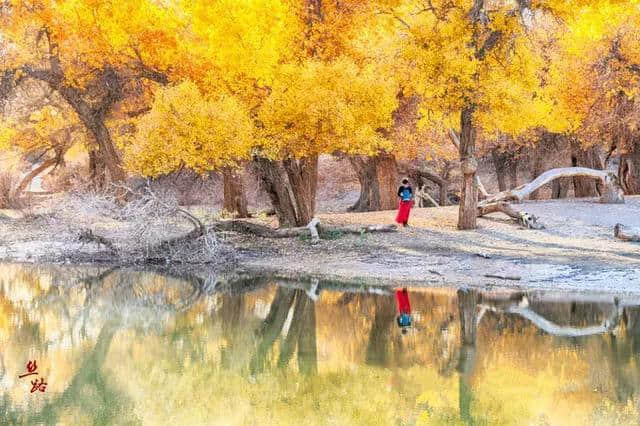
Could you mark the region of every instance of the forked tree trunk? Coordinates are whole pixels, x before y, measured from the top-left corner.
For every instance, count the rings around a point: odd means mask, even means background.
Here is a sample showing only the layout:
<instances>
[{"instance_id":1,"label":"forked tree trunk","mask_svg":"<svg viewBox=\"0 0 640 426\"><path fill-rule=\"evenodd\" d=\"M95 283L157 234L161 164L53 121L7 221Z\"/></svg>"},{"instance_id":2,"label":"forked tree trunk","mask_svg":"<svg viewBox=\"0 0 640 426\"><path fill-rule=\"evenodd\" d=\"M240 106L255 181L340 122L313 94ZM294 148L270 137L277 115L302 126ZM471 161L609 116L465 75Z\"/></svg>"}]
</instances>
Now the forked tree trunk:
<instances>
[{"instance_id":1,"label":"forked tree trunk","mask_svg":"<svg viewBox=\"0 0 640 426\"><path fill-rule=\"evenodd\" d=\"M299 159L288 159L282 162L278 162L263 158L256 158L254 163L262 186L270 198L279 220L280 227L286 227L303 226L309 223L315 213L315 202L317 186L318 166L318 156L312 156Z\"/></svg>"},{"instance_id":2,"label":"forked tree trunk","mask_svg":"<svg viewBox=\"0 0 640 426\"><path fill-rule=\"evenodd\" d=\"M463 230L476 229L477 205L478 191L475 182L477 167L477 162L475 158L475 142L476 132L472 121L474 109L473 107L465 107L461 113L461 129L459 153L461 163L462 181L461 196L459 210L458 229Z\"/></svg>"},{"instance_id":3,"label":"forked tree trunk","mask_svg":"<svg viewBox=\"0 0 640 426\"><path fill-rule=\"evenodd\" d=\"M625 193L631 195L636 194L640 194L640 141L635 141L632 149L621 155L618 173L621 185Z\"/></svg>"},{"instance_id":4,"label":"forked tree trunk","mask_svg":"<svg viewBox=\"0 0 640 426\"><path fill-rule=\"evenodd\" d=\"M394 209L397 205L396 192L398 181L398 177L397 164L394 156L385 152L373 157L368 157L359 155L348 157L358 177L361 187L359 199L349 210L358 212L388 210Z\"/></svg>"},{"instance_id":5,"label":"forked tree trunk","mask_svg":"<svg viewBox=\"0 0 640 426\"><path fill-rule=\"evenodd\" d=\"M242 176L238 170L230 168L223 168L223 194L224 192L223 208L228 212L233 213L240 218L245 218L249 217L247 205L247 201L242 180Z\"/></svg>"},{"instance_id":6,"label":"forked tree trunk","mask_svg":"<svg viewBox=\"0 0 640 426\"><path fill-rule=\"evenodd\" d=\"M604 163L597 150L595 147L585 149L580 146L580 142L576 140L572 140L571 145L572 153L571 158L573 167L584 167L599 170L604 170ZM577 176L573 178L574 192L574 197L594 197L600 195L602 189L598 182L588 177Z\"/></svg>"}]
</instances>

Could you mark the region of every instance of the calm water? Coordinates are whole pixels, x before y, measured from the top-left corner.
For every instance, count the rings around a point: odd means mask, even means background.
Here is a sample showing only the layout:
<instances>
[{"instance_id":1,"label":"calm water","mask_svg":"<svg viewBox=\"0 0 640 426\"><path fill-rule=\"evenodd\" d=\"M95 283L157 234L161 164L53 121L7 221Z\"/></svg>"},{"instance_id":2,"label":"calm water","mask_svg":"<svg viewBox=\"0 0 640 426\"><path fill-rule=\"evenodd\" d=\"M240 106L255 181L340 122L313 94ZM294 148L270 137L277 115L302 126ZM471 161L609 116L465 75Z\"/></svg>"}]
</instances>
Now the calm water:
<instances>
[{"instance_id":1,"label":"calm water","mask_svg":"<svg viewBox=\"0 0 640 426\"><path fill-rule=\"evenodd\" d=\"M69 269L0 265L0 414L3 424L142 424L146 425L253 424L391 424L559 424L638 424L640 397L640 301L625 297L616 304L610 295L587 295L574 299L558 294L541 293L469 292L457 293L455 289L409 289L414 325L407 334L401 333L395 319L397 311L393 288L286 282L275 283L265 278L235 282L163 276L157 273L73 268ZM37 374L21 378L30 360L37 362ZM47 382L45 392L31 389L38 378Z\"/></svg>"}]
</instances>

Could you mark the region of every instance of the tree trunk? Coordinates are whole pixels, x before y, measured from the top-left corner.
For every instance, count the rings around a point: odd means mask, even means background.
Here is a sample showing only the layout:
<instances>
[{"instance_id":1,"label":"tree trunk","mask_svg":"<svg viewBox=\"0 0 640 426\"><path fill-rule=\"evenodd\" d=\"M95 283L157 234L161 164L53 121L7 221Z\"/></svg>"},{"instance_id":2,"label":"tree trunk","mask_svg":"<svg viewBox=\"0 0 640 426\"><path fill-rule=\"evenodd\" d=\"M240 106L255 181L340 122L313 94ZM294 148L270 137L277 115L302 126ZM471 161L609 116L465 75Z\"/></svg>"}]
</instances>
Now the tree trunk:
<instances>
[{"instance_id":1,"label":"tree trunk","mask_svg":"<svg viewBox=\"0 0 640 426\"><path fill-rule=\"evenodd\" d=\"M295 208L289 191L288 186L281 163L260 157L256 157L254 163L257 173L261 185L268 195L276 212L279 222L280 227L293 227L297 225L296 214Z\"/></svg>"},{"instance_id":2,"label":"tree trunk","mask_svg":"<svg viewBox=\"0 0 640 426\"><path fill-rule=\"evenodd\" d=\"M262 186L269 196L278 217L280 226L285 227L306 226L311 220L315 212L315 202L317 186L318 166L318 156L312 156L299 159L288 159L281 162L277 162L263 158L256 158L254 163Z\"/></svg>"},{"instance_id":3,"label":"tree trunk","mask_svg":"<svg viewBox=\"0 0 640 426\"><path fill-rule=\"evenodd\" d=\"M14 192L12 197L15 199L19 197L24 190L29 186L33 179L39 175L43 172L48 168L53 166L59 161L55 158L50 158L41 163L40 165L32 170L24 177L16 188Z\"/></svg>"},{"instance_id":4,"label":"tree trunk","mask_svg":"<svg viewBox=\"0 0 640 426\"><path fill-rule=\"evenodd\" d=\"M443 182L439 186L439 198L440 206L445 206L449 205L448 195L449 187L450 171L451 171L449 162L446 162L441 176Z\"/></svg>"},{"instance_id":5,"label":"tree trunk","mask_svg":"<svg viewBox=\"0 0 640 426\"><path fill-rule=\"evenodd\" d=\"M286 159L283 163L289 182L296 208L297 215L296 224L299 226L303 226L309 223L313 217L315 212L318 171L318 156L312 156L299 159Z\"/></svg>"},{"instance_id":6,"label":"tree trunk","mask_svg":"<svg viewBox=\"0 0 640 426\"><path fill-rule=\"evenodd\" d=\"M500 192L507 190L506 179L506 174L508 159L508 154L504 152L498 148L494 148L491 153L496 173L497 180L499 191Z\"/></svg>"},{"instance_id":7,"label":"tree trunk","mask_svg":"<svg viewBox=\"0 0 640 426\"><path fill-rule=\"evenodd\" d=\"M99 156L109 171L111 178L114 182L120 182L124 181L126 176L121 164L121 160L115 147L109 131L104 122L104 116L94 111L88 103L82 99L80 92L75 88L72 87L62 86L60 87L54 87L76 112L80 120L91 134L94 138L99 148L97 152Z\"/></svg>"},{"instance_id":8,"label":"tree trunk","mask_svg":"<svg viewBox=\"0 0 640 426\"><path fill-rule=\"evenodd\" d=\"M552 182L552 199L559 199L567 197L569 188L572 182L569 178L560 178ZM573 181L575 183L575 177Z\"/></svg>"},{"instance_id":9,"label":"tree trunk","mask_svg":"<svg viewBox=\"0 0 640 426\"><path fill-rule=\"evenodd\" d=\"M92 148L89 152L89 166L91 183L95 189L101 189L105 187L106 181L106 167L102 157L98 151Z\"/></svg>"},{"instance_id":10,"label":"tree trunk","mask_svg":"<svg viewBox=\"0 0 640 426\"><path fill-rule=\"evenodd\" d=\"M534 151L534 159L532 168L531 173L531 179L532 181L539 177L545 170L545 163L544 165L545 157L542 153ZM539 200L541 197L541 193L539 188L529 194L529 199L534 200Z\"/></svg>"},{"instance_id":11,"label":"tree trunk","mask_svg":"<svg viewBox=\"0 0 640 426\"><path fill-rule=\"evenodd\" d=\"M461 162L462 181L461 196L459 211L458 229L463 230L476 229L477 205L477 188L475 184L475 180L477 168L477 163L475 157L475 142L476 132L472 121L474 109L473 107L465 107L461 113L461 129L459 153Z\"/></svg>"},{"instance_id":12,"label":"tree trunk","mask_svg":"<svg viewBox=\"0 0 640 426\"><path fill-rule=\"evenodd\" d=\"M580 142L576 140L572 140L571 145L572 153L571 158L573 167L584 167L599 170L604 170L604 163L595 147L584 149L580 146ZM573 178L574 190L574 197L594 197L600 195L602 188L599 188L596 181L587 177L582 177L578 176Z\"/></svg>"},{"instance_id":13,"label":"tree trunk","mask_svg":"<svg viewBox=\"0 0 640 426\"><path fill-rule=\"evenodd\" d=\"M241 218L245 218L249 217L247 205L247 201L244 190L244 186L242 180L242 175L238 171L231 168L223 168L223 190L224 194L223 209L228 212L236 214L237 217Z\"/></svg>"},{"instance_id":14,"label":"tree trunk","mask_svg":"<svg viewBox=\"0 0 640 426\"><path fill-rule=\"evenodd\" d=\"M359 156L351 156L349 159L357 174L361 187L359 199L349 210L359 212L370 211L391 210L396 208L397 204L396 191L398 183L398 177L397 164L394 156L385 152L373 157Z\"/></svg>"},{"instance_id":15,"label":"tree trunk","mask_svg":"<svg viewBox=\"0 0 640 426\"><path fill-rule=\"evenodd\" d=\"M635 141L632 147L632 149L621 155L618 173L621 185L625 193L631 195L640 194L640 141Z\"/></svg>"},{"instance_id":16,"label":"tree trunk","mask_svg":"<svg viewBox=\"0 0 640 426\"><path fill-rule=\"evenodd\" d=\"M510 188L514 188L518 186L517 172L518 168L518 159L514 156L508 169L510 184Z\"/></svg>"}]
</instances>

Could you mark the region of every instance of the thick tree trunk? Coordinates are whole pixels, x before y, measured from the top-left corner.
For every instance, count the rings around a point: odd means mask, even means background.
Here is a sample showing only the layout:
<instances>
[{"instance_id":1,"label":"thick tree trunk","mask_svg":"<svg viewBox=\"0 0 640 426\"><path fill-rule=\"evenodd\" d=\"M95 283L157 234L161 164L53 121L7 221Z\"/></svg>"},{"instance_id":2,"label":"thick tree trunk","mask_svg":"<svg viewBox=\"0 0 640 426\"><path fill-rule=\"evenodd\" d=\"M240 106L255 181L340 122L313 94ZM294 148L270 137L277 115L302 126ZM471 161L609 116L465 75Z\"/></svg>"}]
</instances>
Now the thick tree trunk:
<instances>
[{"instance_id":1,"label":"thick tree trunk","mask_svg":"<svg viewBox=\"0 0 640 426\"><path fill-rule=\"evenodd\" d=\"M225 168L223 171L223 192L224 194L223 207L226 211L234 214L240 218L245 218L249 217L246 198L241 174L236 170L229 168Z\"/></svg>"},{"instance_id":2,"label":"thick tree trunk","mask_svg":"<svg viewBox=\"0 0 640 426\"><path fill-rule=\"evenodd\" d=\"M569 188L572 182L569 178L560 178L552 182L552 199L561 199L567 197Z\"/></svg>"},{"instance_id":3,"label":"thick tree trunk","mask_svg":"<svg viewBox=\"0 0 640 426\"><path fill-rule=\"evenodd\" d=\"M360 156L351 156L349 159L357 174L361 187L359 199L349 210L358 212L369 211L391 210L397 207L396 191L398 183L398 177L397 164L394 156L385 152L373 157Z\"/></svg>"},{"instance_id":4,"label":"thick tree trunk","mask_svg":"<svg viewBox=\"0 0 640 426\"><path fill-rule=\"evenodd\" d=\"M289 190L285 175L282 167L280 163L261 157L257 157L254 162L255 168L262 187L267 193L276 212L279 222L280 227L292 227L297 225L296 214L295 208Z\"/></svg>"},{"instance_id":5,"label":"thick tree trunk","mask_svg":"<svg viewBox=\"0 0 640 426\"><path fill-rule=\"evenodd\" d=\"M461 196L459 210L458 229L463 230L476 229L477 206L478 190L475 183L476 178L477 164L475 157L475 142L476 132L472 121L473 117L474 108L470 107L465 107L461 113L461 129L459 153L461 162L462 181Z\"/></svg>"},{"instance_id":6,"label":"thick tree trunk","mask_svg":"<svg viewBox=\"0 0 640 426\"><path fill-rule=\"evenodd\" d=\"M65 86L55 87L77 114L80 120L94 138L99 148L97 152L99 156L104 163L109 172L111 179L115 182L120 182L124 181L126 176L121 164L121 160L115 147L109 131L104 122L104 112L95 111L82 97L78 89Z\"/></svg>"},{"instance_id":7,"label":"thick tree trunk","mask_svg":"<svg viewBox=\"0 0 640 426\"><path fill-rule=\"evenodd\" d=\"M280 226L284 227L305 226L311 221L315 212L315 202L317 186L318 166L318 156L312 156L299 159L288 159L280 163L263 158L255 158L255 165L263 188L269 196L278 217Z\"/></svg>"},{"instance_id":8,"label":"thick tree trunk","mask_svg":"<svg viewBox=\"0 0 640 426\"><path fill-rule=\"evenodd\" d=\"M618 173L621 185L625 193L631 195L636 194L640 194L640 141L635 141L632 149L621 155Z\"/></svg>"},{"instance_id":9,"label":"thick tree trunk","mask_svg":"<svg viewBox=\"0 0 640 426\"><path fill-rule=\"evenodd\" d=\"M604 170L604 163L597 150L595 147L584 149L580 146L580 142L576 140L572 140L571 145L572 153L571 158L573 167L584 167L599 170ZM600 195L601 191L601 187L598 187L598 182L586 177L576 176L573 179L575 197L594 197Z\"/></svg>"},{"instance_id":10,"label":"thick tree trunk","mask_svg":"<svg viewBox=\"0 0 640 426\"><path fill-rule=\"evenodd\" d=\"M295 203L297 215L296 224L299 226L303 226L309 223L313 217L315 212L318 171L318 156L304 157L300 159L289 159L284 161L283 164L288 177L292 195Z\"/></svg>"}]
</instances>

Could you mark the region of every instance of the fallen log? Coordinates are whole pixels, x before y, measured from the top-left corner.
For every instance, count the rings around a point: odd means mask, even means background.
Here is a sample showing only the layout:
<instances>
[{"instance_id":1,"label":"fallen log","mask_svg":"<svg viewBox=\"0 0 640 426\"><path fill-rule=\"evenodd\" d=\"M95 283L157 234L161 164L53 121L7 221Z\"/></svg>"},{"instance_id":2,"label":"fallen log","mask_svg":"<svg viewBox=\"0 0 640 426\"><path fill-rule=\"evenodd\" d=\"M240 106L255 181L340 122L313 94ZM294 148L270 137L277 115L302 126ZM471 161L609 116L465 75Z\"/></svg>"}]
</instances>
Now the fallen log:
<instances>
[{"instance_id":1,"label":"fallen log","mask_svg":"<svg viewBox=\"0 0 640 426\"><path fill-rule=\"evenodd\" d=\"M619 223L614 226L614 236L619 239L624 241L635 242L640 242L640 228L628 227Z\"/></svg>"},{"instance_id":2,"label":"fallen log","mask_svg":"<svg viewBox=\"0 0 640 426\"><path fill-rule=\"evenodd\" d=\"M502 201L513 201L520 202L530 195L530 194L544 185L554 180L565 177L589 177L600 180L604 185L604 191L601 196L600 202L610 204L619 204L624 203L624 196L617 177L614 173L601 170L592 169L581 167L572 167L568 168L558 168L549 170L542 174L532 181L516 188L498 193L487 198L481 201L478 205L483 206Z\"/></svg>"},{"instance_id":3,"label":"fallen log","mask_svg":"<svg viewBox=\"0 0 640 426\"><path fill-rule=\"evenodd\" d=\"M289 238L303 236L311 234L313 241L317 241L313 233L318 233L318 239L324 235L335 233L360 234L382 232L396 232L398 228L394 225L358 225L336 226L323 226L317 218L314 218L308 225L303 227L283 228L275 229L268 226L254 223L242 220L228 220L220 221L212 225L211 228L216 231L227 231L250 234L266 238Z\"/></svg>"},{"instance_id":4,"label":"fallen log","mask_svg":"<svg viewBox=\"0 0 640 426\"><path fill-rule=\"evenodd\" d=\"M500 212L514 219L522 226L529 229L544 229L544 225L538 222L538 218L535 216L528 213L515 210L508 203L502 202L497 202L492 204L484 205L478 207L477 217L482 217L491 213Z\"/></svg>"}]
</instances>

